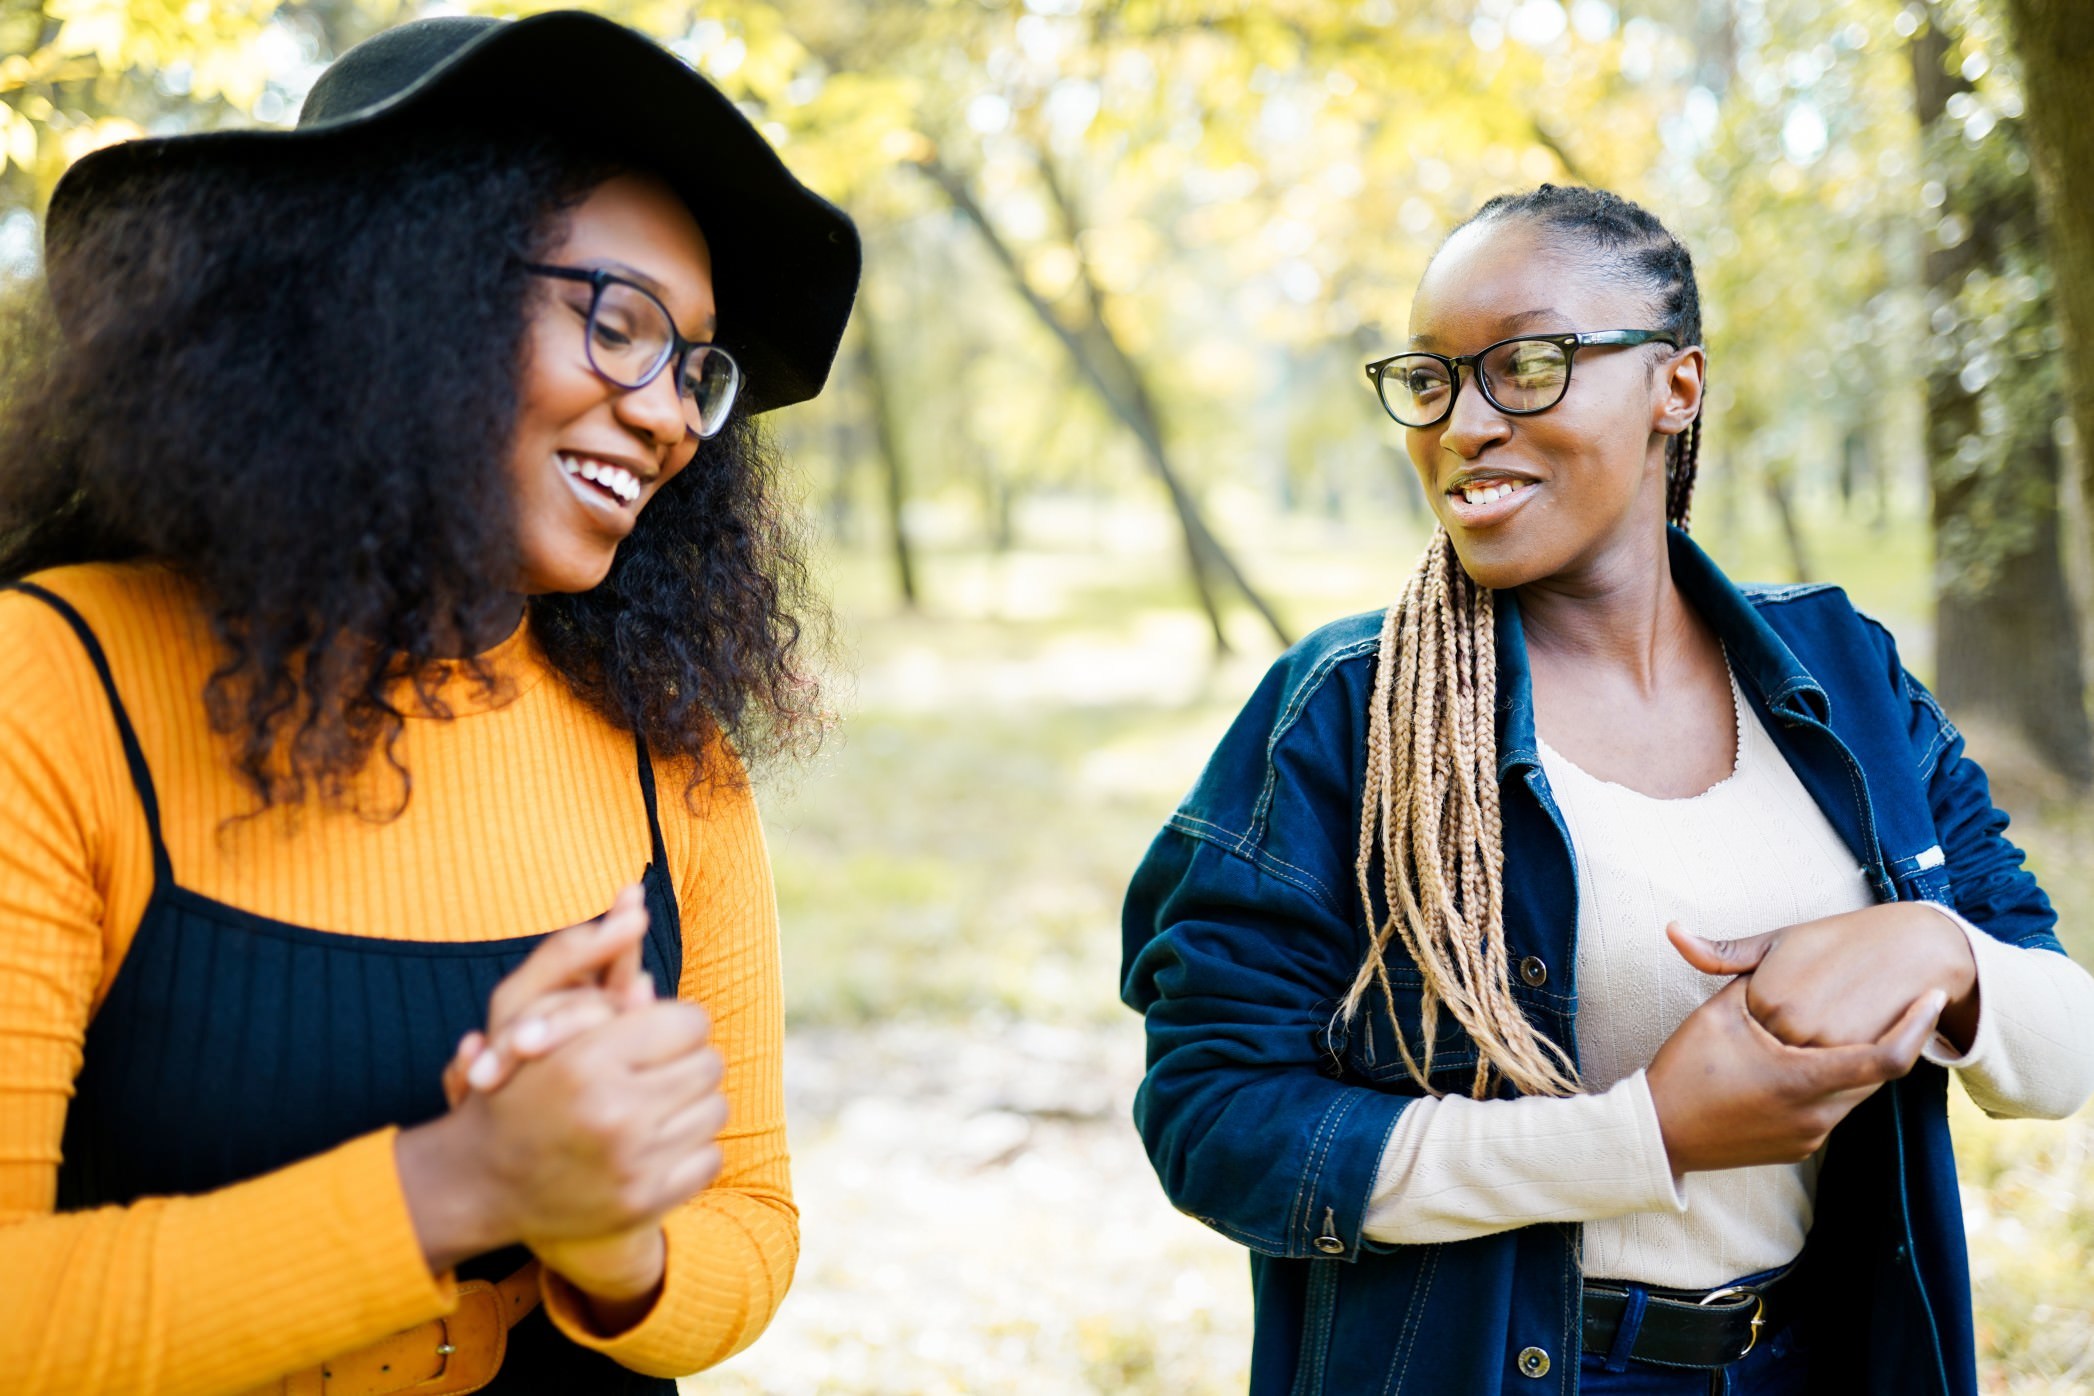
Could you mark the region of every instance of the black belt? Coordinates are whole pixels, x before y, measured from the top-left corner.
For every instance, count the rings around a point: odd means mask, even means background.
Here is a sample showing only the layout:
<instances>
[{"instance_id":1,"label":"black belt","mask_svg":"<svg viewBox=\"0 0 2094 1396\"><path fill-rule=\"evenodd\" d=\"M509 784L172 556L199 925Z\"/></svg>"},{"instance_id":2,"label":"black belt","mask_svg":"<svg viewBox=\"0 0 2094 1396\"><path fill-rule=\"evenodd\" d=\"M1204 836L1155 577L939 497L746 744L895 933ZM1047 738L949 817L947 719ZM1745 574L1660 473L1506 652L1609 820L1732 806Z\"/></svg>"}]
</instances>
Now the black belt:
<instances>
[{"instance_id":1,"label":"black belt","mask_svg":"<svg viewBox=\"0 0 2094 1396\"><path fill-rule=\"evenodd\" d=\"M1674 1367L1715 1368L1737 1361L1786 1321L1784 1275L1758 1286L1732 1285L1705 1292L1648 1288L1646 1309L1628 1356L1633 1360ZM1611 1352L1629 1301L1628 1291L1619 1285L1588 1281L1583 1288L1583 1351L1605 1355Z\"/></svg>"}]
</instances>

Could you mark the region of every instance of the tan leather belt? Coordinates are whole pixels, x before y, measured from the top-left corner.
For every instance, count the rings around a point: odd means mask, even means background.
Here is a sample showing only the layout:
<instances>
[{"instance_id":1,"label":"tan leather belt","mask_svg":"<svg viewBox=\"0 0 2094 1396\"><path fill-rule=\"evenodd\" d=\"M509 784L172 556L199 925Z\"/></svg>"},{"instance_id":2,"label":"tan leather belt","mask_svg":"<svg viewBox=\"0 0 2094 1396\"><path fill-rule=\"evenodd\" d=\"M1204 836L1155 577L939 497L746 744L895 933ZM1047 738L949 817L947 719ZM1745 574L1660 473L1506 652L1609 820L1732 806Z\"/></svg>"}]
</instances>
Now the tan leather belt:
<instances>
[{"instance_id":1,"label":"tan leather belt","mask_svg":"<svg viewBox=\"0 0 2094 1396\"><path fill-rule=\"evenodd\" d=\"M372 1344L255 1389L244 1396L393 1396L394 1392L422 1396L459 1396L484 1388L497 1375L505 1355L507 1332L540 1303L539 1264L535 1260L499 1282L468 1281L457 1284L458 1307L451 1315L398 1332Z\"/></svg>"}]
</instances>

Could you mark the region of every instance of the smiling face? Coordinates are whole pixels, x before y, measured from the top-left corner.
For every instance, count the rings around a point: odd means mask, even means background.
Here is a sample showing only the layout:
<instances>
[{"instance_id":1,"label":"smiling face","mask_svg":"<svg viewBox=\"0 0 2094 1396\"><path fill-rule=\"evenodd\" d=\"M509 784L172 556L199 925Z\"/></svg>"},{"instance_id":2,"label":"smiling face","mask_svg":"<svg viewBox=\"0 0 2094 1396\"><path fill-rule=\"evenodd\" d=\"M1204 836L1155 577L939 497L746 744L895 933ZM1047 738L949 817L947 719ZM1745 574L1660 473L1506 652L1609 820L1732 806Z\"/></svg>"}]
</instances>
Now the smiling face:
<instances>
[{"instance_id":1,"label":"smiling face","mask_svg":"<svg viewBox=\"0 0 2094 1396\"><path fill-rule=\"evenodd\" d=\"M1568 392L1554 407L1535 415L1509 415L1491 404L1466 370L1450 416L1431 428L1406 428L1407 449L1435 513L1448 530L1465 570L1482 586L1503 590L1590 566L1626 540L1646 549L1663 534L1666 440L1693 420L1701 385L1702 351L1646 347L1586 347L1576 352ZM1455 233L1431 262L1413 301L1411 347L1450 356L1470 355L1514 335L1658 328L1647 288L1547 227L1518 218L1469 224Z\"/></svg>"},{"instance_id":2,"label":"smiling face","mask_svg":"<svg viewBox=\"0 0 2094 1396\"><path fill-rule=\"evenodd\" d=\"M630 534L641 510L695 455L699 441L687 428L672 371L665 370L641 388L626 391L593 371L585 347L585 324L592 292L586 283L535 277L533 318L519 393L519 417L509 462L518 532L518 593L583 593L607 576L619 543ZM703 342L713 338L715 307L709 247L687 207L659 178L629 173L604 182L569 212L565 238L544 260L560 267L610 270L651 290L669 311L683 337Z\"/></svg>"}]
</instances>

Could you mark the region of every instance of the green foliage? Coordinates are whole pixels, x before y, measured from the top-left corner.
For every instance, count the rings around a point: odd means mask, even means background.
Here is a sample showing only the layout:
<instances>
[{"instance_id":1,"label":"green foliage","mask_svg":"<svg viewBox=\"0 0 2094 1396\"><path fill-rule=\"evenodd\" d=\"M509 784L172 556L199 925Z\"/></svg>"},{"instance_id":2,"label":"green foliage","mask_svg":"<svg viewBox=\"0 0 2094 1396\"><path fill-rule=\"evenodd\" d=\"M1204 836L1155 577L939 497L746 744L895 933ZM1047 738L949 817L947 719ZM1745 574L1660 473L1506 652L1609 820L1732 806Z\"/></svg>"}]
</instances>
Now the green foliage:
<instances>
[{"instance_id":1,"label":"green foliage","mask_svg":"<svg viewBox=\"0 0 2094 1396\"><path fill-rule=\"evenodd\" d=\"M1402 339L1410 289L1443 231L1490 194L1545 179L1602 182L1648 203L1687 237L1703 270L1712 350L1709 497L1701 517L1719 530L1750 514L1761 480L1908 510L1917 496L1918 383L1938 354L1991 366L1984 423L2022 421L2044 378L2043 268L2034 256L1970 290L1937 340L1922 291L1921 264L1950 203L2028 179L2013 125L2019 102L1996 30L1970 0L1956 57L1978 71L1958 150L1921 150L1912 113L1908 17L1893 0L1568 0L1292 0L1253 6L1222 0L874 0L625 0L598 8L656 34L741 100L806 178L851 209L869 233L868 306L887 328L889 376L919 507L986 538L1005 528L1011 500L1042 491L1122 498L1148 490L1128 440L924 171L932 167L965 182L1016 257L1018 275L1068 326L1100 320L1142 367L1168 438L1198 489L1247 488L1285 507L1376 507L1408 491L1397 435L1376 410L1357 365ZM243 4L0 2L1 203L36 208L66 162L97 142L137 131L287 119L319 65L349 42L409 12L388 0L249 0ZM864 398L846 368L838 393L788 418L792 444L848 514L860 489L849 476L870 453ZM1990 538L2014 533L2014 501L1979 498L1952 544L1981 565ZM1954 158L1953 198L1928 204L1924 164ZM1981 477L2012 439L1987 427L1971 455ZM480 3L488 12L523 13L546 5Z\"/></svg>"},{"instance_id":2,"label":"green foliage","mask_svg":"<svg viewBox=\"0 0 2094 1396\"><path fill-rule=\"evenodd\" d=\"M2034 453L2048 449L2064 416L2061 340L2052 305L2051 269L2042 243L2036 187L2022 122L2023 103L2013 55L1994 14L1969 0L1938 6L1931 22L1943 27L1942 67L1954 89L1924 133L1921 225L1930 268L1923 371L1936 379L1951 408L1941 414L1932 453L1936 498L1946 505L1937 534L1937 585L1972 594L1989 586L2003 560L2027 550L2055 504L2053 481L2023 467Z\"/></svg>"}]
</instances>

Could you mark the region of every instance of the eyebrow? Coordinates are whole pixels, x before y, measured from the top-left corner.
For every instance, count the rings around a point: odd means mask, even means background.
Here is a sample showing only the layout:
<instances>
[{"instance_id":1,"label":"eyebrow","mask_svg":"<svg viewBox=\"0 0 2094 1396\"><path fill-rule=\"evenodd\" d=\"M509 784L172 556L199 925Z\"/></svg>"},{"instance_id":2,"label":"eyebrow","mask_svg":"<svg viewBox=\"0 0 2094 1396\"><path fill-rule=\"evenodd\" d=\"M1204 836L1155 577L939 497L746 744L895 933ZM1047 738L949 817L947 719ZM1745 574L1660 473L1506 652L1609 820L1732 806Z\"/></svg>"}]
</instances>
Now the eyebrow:
<instances>
[{"instance_id":1,"label":"eyebrow","mask_svg":"<svg viewBox=\"0 0 2094 1396\"><path fill-rule=\"evenodd\" d=\"M667 288L659 281L644 271L629 264L610 259L606 259L593 263L597 268L615 273L642 286L663 303L666 309L668 297ZM717 313L708 315L704 324L704 333L708 339L718 331Z\"/></svg>"},{"instance_id":2,"label":"eyebrow","mask_svg":"<svg viewBox=\"0 0 2094 1396\"><path fill-rule=\"evenodd\" d=\"M1551 307L1521 311L1506 317L1501 323L1502 327L1515 330L1526 327L1529 322L1540 320L1564 320L1569 318L1559 310ZM1413 335L1410 342L1414 347L1430 349L1438 342L1430 335Z\"/></svg>"}]
</instances>

